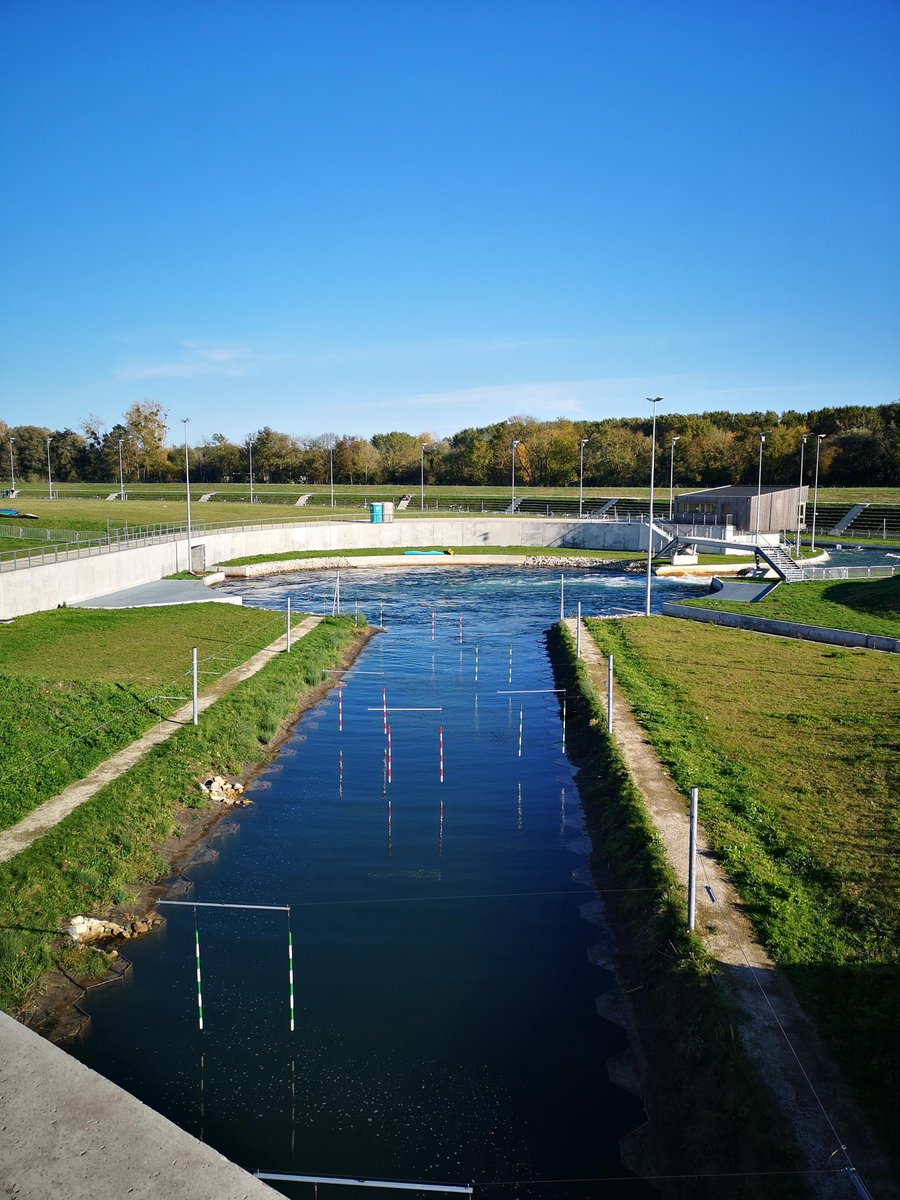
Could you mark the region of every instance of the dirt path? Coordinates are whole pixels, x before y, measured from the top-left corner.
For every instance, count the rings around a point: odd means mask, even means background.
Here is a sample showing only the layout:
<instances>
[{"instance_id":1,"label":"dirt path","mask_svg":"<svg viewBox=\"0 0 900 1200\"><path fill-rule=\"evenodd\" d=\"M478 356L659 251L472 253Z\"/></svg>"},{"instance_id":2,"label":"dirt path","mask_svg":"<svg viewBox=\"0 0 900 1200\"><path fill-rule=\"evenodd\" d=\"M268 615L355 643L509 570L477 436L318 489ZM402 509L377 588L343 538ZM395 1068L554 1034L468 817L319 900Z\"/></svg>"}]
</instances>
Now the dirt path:
<instances>
[{"instance_id":1,"label":"dirt path","mask_svg":"<svg viewBox=\"0 0 900 1200\"><path fill-rule=\"evenodd\" d=\"M15 825L0 834L0 862L5 862L19 854L108 784L122 775L144 757L155 746L167 740L181 727L192 722L193 716L192 702L182 706L141 737L100 764L86 776L43 803ZM199 697L197 710L201 713L241 682L251 677L270 661L273 654L284 651L284 634L277 640L219 679ZM308 616L291 631L292 641L302 638L322 621L322 616Z\"/></svg>"},{"instance_id":2,"label":"dirt path","mask_svg":"<svg viewBox=\"0 0 900 1200\"><path fill-rule=\"evenodd\" d=\"M889 1166L872 1137L838 1071L787 981L756 937L736 891L711 852L701 826L698 841L698 888L695 929L719 965L719 980L739 1014L741 1039L759 1074L772 1093L790 1133L803 1154L810 1172L854 1165L867 1185L876 1188L880 1200L900 1196ZM656 755L625 697L613 687L613 735L659 835L668 860L680 883L686 888L688 868L688 803ZM581 655L605 714L607 701L607 660L582 626ZM816 1196L846 1198L855 1191L844 1174L814 1178L811 1188ZM574 640L575 620L565 622Z\"/></svg>"}]
</instances>

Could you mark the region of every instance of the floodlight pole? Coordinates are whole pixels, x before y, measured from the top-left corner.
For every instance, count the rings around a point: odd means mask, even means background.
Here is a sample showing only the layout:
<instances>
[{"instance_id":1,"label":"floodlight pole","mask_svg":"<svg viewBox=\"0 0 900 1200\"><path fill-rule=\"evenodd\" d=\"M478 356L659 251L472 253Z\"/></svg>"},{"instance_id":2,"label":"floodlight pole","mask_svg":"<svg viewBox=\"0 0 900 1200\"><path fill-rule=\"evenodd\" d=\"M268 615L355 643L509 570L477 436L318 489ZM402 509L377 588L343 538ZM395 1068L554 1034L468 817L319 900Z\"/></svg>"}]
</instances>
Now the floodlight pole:
<instances>
[{"instance_id":1,"label":"floodlight pole","mask_svg":"<svg viewBox=\"0 0 900 1200\"><path fill-rule=\"evenodd\" d=\"M583 484L584 462L584 448L589 439L585 438L580 440L579 484L579 518L583 517Z\"/></svg>"},{"instance_id":2,"label":"floodlight pole","mask_svg":"<svg viewBox=\"0 0 900 1200\"><path fill-rule=\"evenodd\" d=\"M816 434L816 452L815 471L814 492L812 533L811 542L811 553L814 553L815 547L817 512L818 477L819 471L819 459L821 442L827 436L824 434Z\"/></svg>"},{"instance_id":3,"label":"floodlight pole","mask_svg":"<svg viewBox=\"0 0 900 1200\"><path fill-rule=\"evenodd\" d=\"M657 404L664 399L661 395L655 398L646 398L653 406L653 417L651 447L650 492L649 505L646 583L645 616L649 617L651 608L651 588L653 545L653 513L655 470L655 457Z\"/></svg>"},{"instance_id":4,"label":"floodlight pole","mask_svg":"<svg viewBox=\"0 0 900 1200\"><path fill-rule=\"evenodd\" d=\"M762 431L759 435L760 440L759 449L758 497L757 500L756 525L756 545L758 549L760 541L761 513L761 490L762 478L763 450L766 438L766 434Z\"/></svg>"},{"instance_id":5,"label":"floodlight pole","mask_svg":"<svg viewBox=\"0 0 900 1200\"><path fill-rule=\"evenodd\" d=\"M48 481L49 499L53 500L52 478L51 467L50 446L52 438L48 436L46 439L47 449Z\"/></svg>"},{"instance_id":6,"label":"floodlight pole","mask_svg":"<svg viewBox=\"0 0 900 1200\"><path fill-rule=\"evenodd\" d=\"M800 467L799 476L798 501L797 528L795 552L798 559L800 555L801 543L801 516L803 507L802 496L804 456L805 446L808 439L805 434L801 439Z\"/></svg>"},{"instance_id":7,"label":"floodlight pole","mask_svg":"<svg viewBox=\"0 0 900 1200\"><path fill-rule=\"evenodd\" d=\"M248 439L249 469L249 478L250 500L251 506L254 502L253 474L252 453L252 439Z\"/></svg>"},{"instance_id":8,"label":"floodlight pole","mask_svg":"<svg viewBox=\"0 0 900 1200\"><path fill-rule=\"evenodd\" d=\"M516 448L520 443L520 439L513 439L511 450L511 506L510 511L511 515L515 515L515 474Z\"/></svg>"},{"instance_id":9,"label":"floodlight pole","mask_svg":"<svg viewBox=\"0 0 900 1200\"><path fill-rule=\"evenodd\" d=\"M16 489L15 481L14 468L13 443L17 439L11 436L9 438L10 463L11 479L11 489L14 493Z\"/></svg>"},{"instance_id":10,"label":"floodlight pole","mask_svg":"<svg viewBox=\"0 0 900 1200\"><path fill-rule=\"evenodd\" d=\"M334 493L333 457L333 441L329 440L329 463L330 485L330 505L332 508L335 506Z\"/></svg>"},{"instance_id":11,"label":"floodlight pole","mask_svg":"<svg viewBox=\"0 0 900 1200\"><path fill-rule=\"evenodd\" d=\"M420 476L420 510L424 512L424 465L425 443L423 442L420 447L421 451Z\"/></svg>"},{"instance_id":12,"label":"floodlight pole","mask_svg":"<svg viewBox=\"0 0 900 1200\"><path fill-rule=\"evenodd\" d=\"M192 570L191 514L190 503L189 470L188 443L188 432L187 428L190 418L181 418L184 428L184 443L185 465L186 495L187 519L187 569L190 574Z\"/></svg>"},{"instance_id":13,"label":"floodlight pole","mask_svg":"<svg viewBox=\"0 0 900 1200\"><path fill-rule=\"evenodd\" d=\"M123 439L119 438L118 443L119 471L120 481L120 500L125 501L123 465Z\"/></svg>"},{"instance_id":14,"label":"floodlight pole","mask_svg":"<svg viewBox=\"0 0 900 1200\"><path fill-rule=\"evenodd\" d=\"M670 449L670 474L669 521L671 522L673 518L673 505L674 493L673 489L674 479L674 450L676 442L679 440L681 435L673 435L671 440Z\"/></svg>"}]
</instances>

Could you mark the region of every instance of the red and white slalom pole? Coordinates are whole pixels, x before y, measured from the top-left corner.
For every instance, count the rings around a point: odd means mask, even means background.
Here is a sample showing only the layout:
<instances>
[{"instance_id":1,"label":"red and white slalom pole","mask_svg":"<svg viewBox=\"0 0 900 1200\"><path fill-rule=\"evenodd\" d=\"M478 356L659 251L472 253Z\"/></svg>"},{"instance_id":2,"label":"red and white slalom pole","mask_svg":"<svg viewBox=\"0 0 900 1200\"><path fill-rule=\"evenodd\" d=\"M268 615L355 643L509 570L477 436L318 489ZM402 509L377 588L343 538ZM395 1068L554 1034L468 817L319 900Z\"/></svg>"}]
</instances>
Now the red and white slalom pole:
<instances>
[{"instance_id":1,"label":"red and white slalom pole","mask_svg":"<svg viewBox=\"0 0 900 1200\"><path fill-rule=\"evenodd\" d=\"M441 724L439 727L439 781L442 785L444 781L444 765L443 742L443 728Z\"/></svg>"},{"instance_id":2,"label":"red and white slalom pole","mask_svg":"<svg viewBox=\"0 0 900 1200\"><path fill-rule=\"evenodd\" d=\"M387 781L389 785L392 781L392 753L391 730L391 726L386 726L387 738Z\"/></svg>"}]
</instances>

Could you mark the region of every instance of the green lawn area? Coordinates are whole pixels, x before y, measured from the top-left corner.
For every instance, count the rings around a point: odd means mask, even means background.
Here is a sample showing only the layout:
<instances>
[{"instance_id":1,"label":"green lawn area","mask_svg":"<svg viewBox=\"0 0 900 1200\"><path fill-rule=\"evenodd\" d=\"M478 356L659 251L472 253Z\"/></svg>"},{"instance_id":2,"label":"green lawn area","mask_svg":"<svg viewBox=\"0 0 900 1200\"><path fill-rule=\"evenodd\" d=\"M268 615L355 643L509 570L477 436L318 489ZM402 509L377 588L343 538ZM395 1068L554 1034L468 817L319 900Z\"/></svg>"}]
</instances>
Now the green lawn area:
<instances>
[{"instance_id":1,"label":"green lawn area","mask_svg":"<svg viewBox=\"0 0 900 1200\"><path fill-rule=\"evenodd\" d=\"M422 551L452 549L455 554L478 555L544 555L556 557L593 558L602 560L631 561L640 556L636 552L628 551L571 549L551 547L519 546L479 546L432 546L415 548ZM373 557L389 555L401 555L411 547L383 548L362 548L342 550L317 550L297 551L241 557L217 564L221 566L240 566L266 562L273 562L317 558Z\"/></svg>"},{"instance_id":2,"label":"green lawn area","mask_svg":"<svg viewBox=\"0 0 900 1200\"><path fill-rule=\"evenodd\" d=\"M690 606L847 630L889 636L900 636L900 575L889 578L868 580L814 581L780 586L759 602L717 601L714 594L682 602Z\"/></svg>"},{"instance_id":3,"label":"green lawn area","mask_svg":"<svg viewBox=\"0 0 900 1200\"><path fill-rule=\"evenodd\" d=\"M894 1086L900 1067L896 1034L900 988L900 658L838 649L667 619L590 622L589 629L603 650L614 652L616 674L653 744L682 791L699 786L701 819L715 848L738 888L761 937L785 969L895 1154L900 1155L900 1139L890 1116Z\"/></svg>"},{"instance_id":4,"label":"green lawn area","mask_svg":"<svg viewBox=\"0 0 900 1200\"><path fill-rule=\"evenodd\" d=\"M158 718L190 699L191 650L197 646L201 689L277 638L284 629L283 614L230 605L200 604L131 610L57 609L21 617L0 628L0 720L3 726L5 783L0 800L0 828L5 828L150 728Z\"/></svg>"}]
</instances>

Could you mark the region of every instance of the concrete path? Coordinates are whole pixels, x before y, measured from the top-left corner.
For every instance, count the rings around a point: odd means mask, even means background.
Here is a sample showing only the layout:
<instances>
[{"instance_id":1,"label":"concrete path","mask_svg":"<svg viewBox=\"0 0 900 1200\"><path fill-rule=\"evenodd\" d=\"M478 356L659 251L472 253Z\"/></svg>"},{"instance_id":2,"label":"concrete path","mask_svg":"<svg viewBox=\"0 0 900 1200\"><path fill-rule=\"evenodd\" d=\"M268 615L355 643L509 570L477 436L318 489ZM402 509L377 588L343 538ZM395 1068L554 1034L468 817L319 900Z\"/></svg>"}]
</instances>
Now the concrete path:
<instances>
[{"instance_id":1,"label":"concrete path","mask_svg":"<svg viewBox=\"0 0 900 1200\"><path fill-rule=\"evenodd\" d=\"M100 764L84 778L43 803L17 824L0 834L0 862L5 862L24 850L86 801L141 760L152 748L168 739L181 727L192 722L192 704L188 702L141 737ZM270 661L273 654L283 652L285 639L282 635L278 640L223 676L199 697L198 709L201 713L241 682L251 677ZM292 628L292 642L302 638L324 619L320 616L308 616L297 626Z\"/></svg>"},{"instance_id":2,"label":"concrete path","mask_svg":"<svg viewBox=\"0 0 900 1200\"><path fill-rule=\"evenodd\" d=\"M118 1200L126 1196L141 1200L274 1200L278 1194L214 1150L7 1015L0 1012L0 1195L27 1200Z\"/></svg>"},{"instance_id":3,"label":"concrete path","mask_svg":"<svg viewBox=\"0 0 900 1200\"><path fill-rule=\"evenodd\" d=\"M200 580L174 580L162 579L109 593L71 604L71 607L113 609L164 606L194 603L228 603L241 605L242 601L240 597L220 595Z\"/></svg>"},{"instance_id":4,"label":"concrete path","mask_svg":"<svg viewBox=\"0 0 900 1200\"><path fill-rule=\"evenodd\" d=\"M701 826L698 839L698 888L695 929L719 965L719 980L739 1014L742 1043L756 1069L769 1088L811 1171L848 1166L848 1159L839 1151L845 1145L863 1180L878 1187L881 1199L898 1196L889 1168L859 1112L841 1076L787 981L757 938L737 893L713 854ZM657 756L625 696L613 686L613 735L662 843L667 858L681 885L687 889L688 857L688 803ZM580 650L592 684L606 714L607 662L583 625ZM853 1192L845 1175L816 1179L810 1184L813 1195L844 1200ZM575 619L565 621L574 641ZM713 904L705 890L708 885L716 900Z\"/></svg>"}]
</instances>

